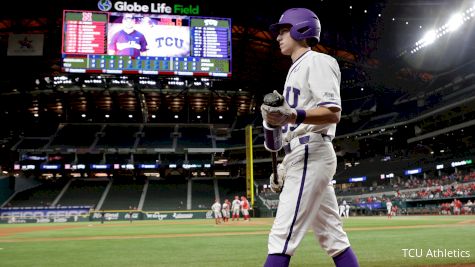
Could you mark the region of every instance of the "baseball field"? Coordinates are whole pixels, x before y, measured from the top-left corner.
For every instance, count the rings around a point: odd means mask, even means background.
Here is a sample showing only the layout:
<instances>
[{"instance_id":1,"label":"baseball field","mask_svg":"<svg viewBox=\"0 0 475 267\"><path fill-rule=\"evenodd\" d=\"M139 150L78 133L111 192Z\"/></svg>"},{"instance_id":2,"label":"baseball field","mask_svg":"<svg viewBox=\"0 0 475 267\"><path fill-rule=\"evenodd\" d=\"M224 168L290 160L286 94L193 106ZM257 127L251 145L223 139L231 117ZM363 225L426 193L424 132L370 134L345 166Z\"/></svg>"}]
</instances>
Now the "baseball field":
<instances>
[{"instance_id":1,"label":"baseball field","mask_svg":"<svg viewBox=\"0 0 475 267\"><path fill-rule=\"evenodd\" d=\"M102 266L189 266L261 266L265 260L267 249L267 236L272 222L271 218L256 218L249 222L240 221L216 225L213 220L150 221L118 222L90 222L55 224L26 224L0 225L0 266L79 266L83 267ZM344 227L362 266L475 266L475 216L422 216L418 217L395 217L389 220L385 217L351 217L344 220ZM292 259L291 266L333 266L333 261L317 246L313 233L309 232Z\"/></svg>"}]
</instances>

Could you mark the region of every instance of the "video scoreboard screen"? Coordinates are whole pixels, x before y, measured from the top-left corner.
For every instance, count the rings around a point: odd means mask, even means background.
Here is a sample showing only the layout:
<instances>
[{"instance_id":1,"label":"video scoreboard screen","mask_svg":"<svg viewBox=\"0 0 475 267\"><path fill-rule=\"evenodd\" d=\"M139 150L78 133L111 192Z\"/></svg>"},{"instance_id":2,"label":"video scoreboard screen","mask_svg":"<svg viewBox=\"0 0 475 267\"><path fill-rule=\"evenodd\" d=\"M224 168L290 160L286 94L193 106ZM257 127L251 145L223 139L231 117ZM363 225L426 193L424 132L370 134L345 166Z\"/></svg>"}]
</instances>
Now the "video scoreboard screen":
<instances>
[{"instance_id":1,"label":"video scoreboard screen","mask_svg":"<svg viewBox=\"0 0 475 267\"><path fill-rule=\"evenodd\" d=\"M196 17L192 16L155 14L65 10L63 16L62 59L62 68L63 72L80 73L142 74L158 75L201 76L231 77L231 19L227 18Z\"/></svg>"}]
</instances>

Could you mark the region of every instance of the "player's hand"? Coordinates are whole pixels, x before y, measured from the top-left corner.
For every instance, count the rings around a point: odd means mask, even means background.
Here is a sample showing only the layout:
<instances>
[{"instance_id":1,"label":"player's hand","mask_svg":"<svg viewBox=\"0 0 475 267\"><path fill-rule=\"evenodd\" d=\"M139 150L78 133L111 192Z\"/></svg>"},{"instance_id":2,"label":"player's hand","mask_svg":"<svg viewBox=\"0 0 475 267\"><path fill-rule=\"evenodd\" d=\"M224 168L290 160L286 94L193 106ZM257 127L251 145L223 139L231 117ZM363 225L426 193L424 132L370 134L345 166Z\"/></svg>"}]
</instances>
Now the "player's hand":
<instances>
[{"instance_id":1,"label":"player's hand","mask_svg":"<svg viewBox=\"0 0 475 267\"><path fill-rule=\"evenodd\" d=\"M285 100L284 100L282 105L278 107L274 107L264 104L261 105L261 113L264 120L269 124L273 126L283 126L289 123L294 124L297 116L296 110L291 108ZM278 92L274 90L274 94L278 94L281 96Z\"/></svg>"},{"instance_id":2,"label":"player's hand","mask_svg":"<svg viewBox=\"0 0 475 267\"><path fill-rule=\"evenodd\" d=\"M271 191L275 192L276 193L280 193L282 190L286 176L286 170L283 164L279 163L277 166L277 174L278 176L277 183L274 182L274 174L271 174L270 177L270 183Z\"/></svg>"}]
</instances>

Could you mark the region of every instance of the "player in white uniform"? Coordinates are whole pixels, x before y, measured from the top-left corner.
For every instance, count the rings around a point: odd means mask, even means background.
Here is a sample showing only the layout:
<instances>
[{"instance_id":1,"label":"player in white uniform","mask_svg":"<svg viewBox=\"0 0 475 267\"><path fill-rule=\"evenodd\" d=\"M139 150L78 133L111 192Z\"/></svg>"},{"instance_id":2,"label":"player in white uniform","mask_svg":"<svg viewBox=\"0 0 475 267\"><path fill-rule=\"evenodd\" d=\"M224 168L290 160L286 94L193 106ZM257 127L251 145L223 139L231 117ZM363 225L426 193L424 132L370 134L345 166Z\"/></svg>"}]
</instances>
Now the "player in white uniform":
<instances>
[{"instance_id":1,"label":"player in white uniform","mask_svg":"<svg viewBox=\"0 0 475 267\"><path fill-rule=\"evenodd\" d=\"M339 215L342 217L346 216L345 215L345 208L346 202L344 199L343 202L340 204L339 209Z\"/></svg>"},{"instance_id":2,"label":"player in white uniform","mask_svg":"<svg viewBox=\"0 0 475 267\"><path fill-rule=\"evenodd\" d=\"M348 218L349 218L350 210L350 206L347 202L345 205L345 217Z\"/></svg>"},{"instance_id":3,"label":"player in white uniform","mask_svg":"<svg viewBox=\"0 0 475 267\"><path fill-rule=\"evenodd\" d=\"M232 221L236 220L239 221L239 216L241 207L241 203L239 199L239 196L235 196L235 198L232 203L232 212L233 210L232 217Z\"/></svg>"},{"instance_id":4,"label":"player in white uniform","mask_svg":"<svg viewBox=\"0 0 475 267\"><path fill-rule=\"evenodd\" d=\"M230 213L230 203L228 199L225 199L224 203L223 201L222 210L223 218L223 222L225 222L229 221Z\"/></svg>"},{"instance_id":5,"label":"player in white uniform","mask_svg":"<svg viewBox=\"0 0 475 267\"><path fill-rule=\"evenodd\" d=\"M212 204L211 208L214 213L215 220L216 224L219 224L221 221L222 216L221 211L221 205L218 199L217 199L213 205Z\"/></svg>"},{"instance_id":6,"label":"player in white uniform","mask_svg":"<svg viewBox=\"0 0 475 267\"><path fill-rule=\"evenodd\" d=\"M386 203L387 211L388 220L389 219L391 219L392 215L392 202L388 199Z\"/></svg>"},{"instance_id":7,"label":"player in white uniform","mask_svg":"<svg viewBox=\"0 0 475 267\"><path fill-rule=\"evenodd\" d=\"M335 136L336 126L341 116L340 83L341 75L337 61L330 56L312 51L311 47L318 43L321 29L318 17L310 10L303 8L293 8L284 12L278 23L271 25L270 29L277 37L282 54L290 56L293 63L288 72L284 87L283 95L285 100L281 107L262 105L261 110L264 121L269 125L282 127L283 146L286 153L282 163L287 176L279 178L279 184L273 184L271 188L282 188L277 213L268 239L268 256L264 266L288 266L291 258L309 228L312 228L316 238L328 255L332 257L336 267L359 267L357 259L351 248L347 235L343 230L336 197L331 181L336 169L337 160L331 140Z\"/></svg>"}]
</instances>

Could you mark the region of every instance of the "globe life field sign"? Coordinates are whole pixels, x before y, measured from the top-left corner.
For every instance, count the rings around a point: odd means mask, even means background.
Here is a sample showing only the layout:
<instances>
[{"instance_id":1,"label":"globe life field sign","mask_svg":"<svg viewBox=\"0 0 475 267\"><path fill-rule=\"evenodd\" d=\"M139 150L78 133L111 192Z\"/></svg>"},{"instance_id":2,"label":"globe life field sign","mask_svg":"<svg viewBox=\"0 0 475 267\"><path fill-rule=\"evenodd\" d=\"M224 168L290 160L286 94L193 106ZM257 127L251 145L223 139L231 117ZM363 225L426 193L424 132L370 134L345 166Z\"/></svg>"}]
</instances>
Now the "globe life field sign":
<instances>
[{"instance_id":1,"label":"globe life field sign","mask_svg":"<svg viewBox=\"0 0 475 267\"><path fill-rule=\"evenodd\" d=\"M98 4L99 9L103 11L109 11L113 7L114 11L125 12L150 13L163 14L191 15L199 15L199 5L187 5L177 4L169 5L166 3L154 3L142 4L135 2L119 1L113 2L106 0L100 0Z\"/></svg>"}]
</instances>

